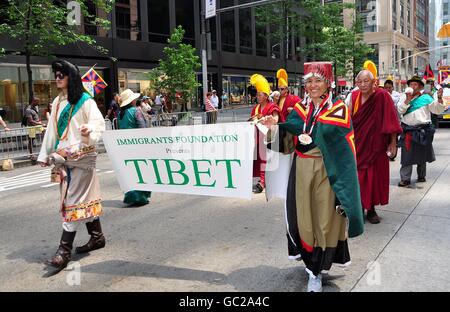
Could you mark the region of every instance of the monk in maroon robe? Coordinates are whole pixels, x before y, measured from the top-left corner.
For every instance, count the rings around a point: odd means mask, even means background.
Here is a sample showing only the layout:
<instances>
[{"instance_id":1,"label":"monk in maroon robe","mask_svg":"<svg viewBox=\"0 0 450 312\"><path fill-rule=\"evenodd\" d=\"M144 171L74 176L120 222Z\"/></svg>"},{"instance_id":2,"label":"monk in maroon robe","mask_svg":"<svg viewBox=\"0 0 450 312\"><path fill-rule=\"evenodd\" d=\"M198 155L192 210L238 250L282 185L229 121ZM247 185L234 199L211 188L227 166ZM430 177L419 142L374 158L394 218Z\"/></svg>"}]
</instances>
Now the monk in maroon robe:
<instances>
[{"instance_id":1,"label":"monk in maroon robe","mask_svg":"<svg viewBox=\"0 0 450 312\"><path fill-rule=\"evenodd\" d=\"M390 94L383 89L376 87L376 80L371 72L364 70L357 75L357 85L359 90L353 92L352 95L351 107L355 140L358 175L360 185L362 205L363 209L367 211L367 219L372 223L380 223L379 218L375 211L375 205L384 205L388 204L389 198L389 157L395 157L397 152L396 141L397 135L401 133L402 129L399 122L394 104Z\"/></svg>"}]
</instances>

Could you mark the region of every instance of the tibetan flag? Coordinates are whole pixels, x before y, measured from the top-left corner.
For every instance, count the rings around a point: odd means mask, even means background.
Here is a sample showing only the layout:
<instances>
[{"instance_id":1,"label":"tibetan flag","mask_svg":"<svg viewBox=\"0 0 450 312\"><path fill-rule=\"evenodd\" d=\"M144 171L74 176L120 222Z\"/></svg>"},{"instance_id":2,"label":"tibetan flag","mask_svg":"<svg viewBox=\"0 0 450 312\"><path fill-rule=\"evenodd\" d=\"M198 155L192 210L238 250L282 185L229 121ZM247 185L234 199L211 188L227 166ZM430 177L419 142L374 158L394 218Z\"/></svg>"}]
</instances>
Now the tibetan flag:
<instances>
[{"instance_id":1,"label":"tibetan flag","mask_svg":"<svg viewBox=\"0 0 450 312\"><path fill-rule=\"evenodd\" d=\"M107 85L106 83L100 75L95 71L93 67L81 77L83 85L86 91L93 97L98 94L102 92L106 87Z\"/></svg>"},{"instance_id":2,"label":"tibetan flag","mask_svg":"<svg viewBox=\"0 0 450 312\"><path fill-rule=\"evenodd\" d=\"M422 77L426 80L427 80L431 79L434 80L434 74L432 69L431 68L430 64L429 63L426 67L424 77Z\"/></svg>"}]
</instances>

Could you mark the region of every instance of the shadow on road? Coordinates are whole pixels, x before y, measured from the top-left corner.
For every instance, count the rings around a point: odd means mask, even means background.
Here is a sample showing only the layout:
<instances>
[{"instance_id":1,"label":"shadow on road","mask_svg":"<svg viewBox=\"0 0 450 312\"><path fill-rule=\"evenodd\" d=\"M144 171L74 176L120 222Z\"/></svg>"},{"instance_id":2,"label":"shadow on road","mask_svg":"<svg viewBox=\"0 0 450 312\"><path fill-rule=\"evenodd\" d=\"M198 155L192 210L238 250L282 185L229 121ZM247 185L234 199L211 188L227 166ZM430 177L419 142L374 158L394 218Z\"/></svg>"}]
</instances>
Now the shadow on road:
<instances>
[{"instance_id":1,"label":"shadow on road","mask_svg":"<svg viewBox=\"0 0 450 312\"><path fill-rule=\"evenodd\" d=\"M140 263L118 260L111 260L88 265L81 268L84 273L105 274L124 276L132 276L181 280L199 281L209 283L215 285L230 285L234 287L236 291L258 291L263 292L280 291L301 292L306 291L306 287L308 276L303 267L297 267L284 269L263 265L236 270L227 275L217 272L161 265L146 263ZM331 281L344 276L342 274L337 276L325 276L323 282L325 292L339 292L340 288Z\"/></svg>"}]
</instances>

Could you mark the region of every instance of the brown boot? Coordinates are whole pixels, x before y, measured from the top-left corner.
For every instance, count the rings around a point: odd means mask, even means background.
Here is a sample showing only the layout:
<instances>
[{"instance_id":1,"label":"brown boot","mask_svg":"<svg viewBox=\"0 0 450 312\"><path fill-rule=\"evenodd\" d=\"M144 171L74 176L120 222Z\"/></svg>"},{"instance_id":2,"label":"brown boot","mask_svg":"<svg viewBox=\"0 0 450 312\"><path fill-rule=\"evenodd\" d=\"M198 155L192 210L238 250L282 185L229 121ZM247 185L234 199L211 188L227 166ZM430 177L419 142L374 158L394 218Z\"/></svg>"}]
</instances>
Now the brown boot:
<instances>
[{"instance_id":1,"label":"brown boot","mask_svg":"<svg viewBox=\"0 0 450 312\"><path fill-rule=\"evenodd\" d=\"M76 232L68 232L64 230L63 231L59 247L55 255L50 259L46 261L46 264L50 265L60 270L64 269L67 265L71 259L71 253Z\"/></svg>"},{"instance_id":2,"label":"brown boot","mask_svg":"<svg viewBox=\"0 0 450 312\"><path fill-rule=\"evenodd\" d=\"M380 223L380 220L375 210L376 209L372 209L367 211L367 217L368 221L372 224L376 224Z\"/></svg>"},{"instance_id":3,"label":"brown boot","mask_svg":"<svg viewBox=\"0 0 450 312\"><path fill-rule=\"evenodd\" d=\"M86 223L87 230L89 234L91 236L87 244L84 245L80 247L77 247L75 251L77 254L84 253L95 250L103 248L105 245L105 238L102 232L100 221L99 219L96 219L91 222Z\"/></svg>"}]
</instances>

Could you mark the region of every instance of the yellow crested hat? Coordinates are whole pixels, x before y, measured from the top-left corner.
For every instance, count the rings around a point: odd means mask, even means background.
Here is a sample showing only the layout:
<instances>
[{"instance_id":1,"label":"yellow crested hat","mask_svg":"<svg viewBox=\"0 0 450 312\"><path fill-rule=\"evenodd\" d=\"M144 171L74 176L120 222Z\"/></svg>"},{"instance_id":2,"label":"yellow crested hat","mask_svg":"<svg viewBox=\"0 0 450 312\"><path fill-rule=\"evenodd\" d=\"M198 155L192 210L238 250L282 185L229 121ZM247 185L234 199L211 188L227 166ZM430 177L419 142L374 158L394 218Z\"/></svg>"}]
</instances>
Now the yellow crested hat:
<instances>
[{"instance_id":1,"label":"yellow crested hat","mask_svg":"<svg viewBox=\"0 0 450 312\"><path fill-rule=\"evenodd\" d=\"M285 69L279 69L276 74L276 76L278 80L278 87L287 87L288 85L288 77L287 73Z\"/></svg>"},{"instance_id":2,"label":"yellow crested hat","mask_svg":"<svg viewBox=\"0 0 450 312\"><path fill-rule=\"evenodd\" d=\"M377 68L375 64L372 61L368 60L366 62L365 60L363 67L364 69L369 71L373 74L374 78L374 79L378 79L377 72Z\"/></svg>"},{"instance_id":3,"label":"yellow crested hat","mask_svg":"<svg viewBox=\"0 0 450 312\"><path fill-rule=\"evenodd\" d=\"M269 83L268 82L265 77L259 74L255 74L250 77L250 84L256 88L257 90L257 92L262 92L268 95L270 95L271 92Z\"/></svg>"}]
</instances>

